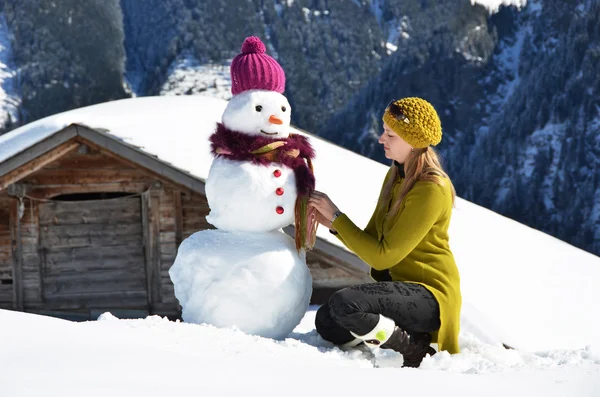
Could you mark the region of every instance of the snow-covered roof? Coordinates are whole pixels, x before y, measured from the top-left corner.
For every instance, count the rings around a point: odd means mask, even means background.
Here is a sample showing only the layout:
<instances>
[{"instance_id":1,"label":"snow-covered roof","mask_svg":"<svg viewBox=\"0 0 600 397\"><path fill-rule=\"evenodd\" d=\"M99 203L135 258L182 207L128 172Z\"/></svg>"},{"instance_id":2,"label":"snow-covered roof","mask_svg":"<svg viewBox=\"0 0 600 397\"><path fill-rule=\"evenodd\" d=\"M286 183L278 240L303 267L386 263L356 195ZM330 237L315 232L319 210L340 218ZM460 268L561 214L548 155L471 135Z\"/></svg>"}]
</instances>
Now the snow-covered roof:
<instances>
[{"instance_id":1,"label":"snow-covered roof","mask_svg":"<svg viewBox=\"0 0 600 397\"><path fill-rule=\"evenodd\" d=\"M466 321L477 318L475 326L485 328L491 339L498 338L507 343L526 349L543 349L551 347L577 347L596 340L599 331L597 321L580 302L600 302L600 258L458 197L450 228L450 243L460 270L464 305L463 312L468 314ZM199 96L174 96L170 97L148 97L120 100L73 110L33 122L0 137L0 163L74 122L103 130L203 180L207 177L212 160L208 139L227 104L225 100ZM314 164L318 190L324 191L360 228L365 226L373 211L387 166L354 153L313 135L309 135L317 154ZM319 238L341 247L341 243L324 228L320 227L318 233ZM540 332L552 332L552 339L538 337ZM564 283L571 287L568 298L564 296ZM556 313L560 313L560 322L556 318Z\"/></svg>"}]
</instances>

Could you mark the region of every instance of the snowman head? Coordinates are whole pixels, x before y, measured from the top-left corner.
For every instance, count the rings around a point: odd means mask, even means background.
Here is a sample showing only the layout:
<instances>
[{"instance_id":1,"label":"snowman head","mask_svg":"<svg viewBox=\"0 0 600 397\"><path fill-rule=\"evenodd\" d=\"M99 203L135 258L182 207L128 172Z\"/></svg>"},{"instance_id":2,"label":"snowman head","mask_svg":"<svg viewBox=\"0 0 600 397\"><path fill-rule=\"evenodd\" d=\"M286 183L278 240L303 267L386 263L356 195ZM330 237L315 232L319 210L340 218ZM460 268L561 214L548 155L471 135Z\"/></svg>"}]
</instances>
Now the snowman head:
<instances>
[{"instance_id":1,"label":"snowman head","mask_svg":"<svg viewBox=\"0 0 600 397\"><path fill-rule=\"evenodd\" d=\"M266 48L262 41L256 36L247 37L242 46L242 52L233 59L230 69L233 96L225 110L221 120L226 128L251 135L275 138L287 138L289 134L291 108L289 102L283 94L285 86L285 73L277 61L265 53Z\"/></svg>"},{"instance_id":2,"label":"snowman head","mask_svg":"<svg viewBox=\"0 0 600 397\"><path fill-rule=\"evenodd\" d=\"M222 122L226 128L251 135L260 136L277 139L288 138L290 131L291 108L286 97L277 92L264 90L247 90L233 97L228 104L222 116Z\"/></svg>"}]
</instances>

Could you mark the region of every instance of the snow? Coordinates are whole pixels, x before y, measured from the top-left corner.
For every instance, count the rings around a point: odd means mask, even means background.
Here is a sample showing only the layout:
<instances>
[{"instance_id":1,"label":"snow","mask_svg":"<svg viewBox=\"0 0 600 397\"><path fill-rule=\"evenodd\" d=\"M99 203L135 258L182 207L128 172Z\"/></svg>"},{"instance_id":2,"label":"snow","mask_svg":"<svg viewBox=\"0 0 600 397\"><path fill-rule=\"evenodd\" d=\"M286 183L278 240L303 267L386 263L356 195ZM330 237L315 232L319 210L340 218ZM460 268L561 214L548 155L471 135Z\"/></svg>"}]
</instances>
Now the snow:
<instances>
[{"instance_id":1,"label":"snow","mask_svg":"<svg viewBox=\"0 0 600 397\"><path fill-rule=\"evenodd\" d=\"M232 130L244 132L249 135L262 136L266 133L272 138L288 138L290 131L290 123L292 110L287 98L283 95L277 92L264 90L253 90L245 90L232 98L228 103L223 113L222 118L223 124L228 128ZM270 116L276 116L281 122L281 124L271 123ZM260 106L259 111L256 110L256 106Z\"/></svg>"},{"instance_id":2,"label":"snow","mask_svg":"<svg viewBox=\"0 0 600 397\"><path fill-rule=\"evenodd\" d=\"M77 109L40 119L0 136L0 163L72 123L78 123L93 127L107 129L112 134L126 142L132 144L153 155L158 155L161 159L189 172L202 179L206 179L212 161L209 144L207 139L224 110L227 102L221 99L201 96L166 96L162 97L141 97L110 102Z\"/></svg>"},{"instance_id":3,"label":"snow","mask_svg":"<svg viewBox=\"0 0 600 397\"><path fill-rule=\"evenodd\" d=\"M481 5L488 9L489 13L494 13L498 11L501 6L514 6L518 8L521 8L527 5L527 0L471 0L471 5L477 4Z\"/></svg>"},{"instance_id":4,"label":"snow","mask_svg":"<svg viewBox=\"0 0 600 397\"><path fill-rule=\"evenodd\" d=\"M6 20L3 14L0 14L0 103L2 104L0 108L0 127L4 126L7 122L12 121L14 122L18 120L18 109L20 105L20 99L15 92L13 84L16 76L16 71L12 69L10 64L11 52L10 33L7 26Z\"/></svg>"},{"instance_id":5,"label":"snow","mask_svg":"<svg viewBox=\"0 0 600 397\"><path fill-rule=\"evenodd\" d=\"M542 128L535 130L527 139L527 143L521 147L526 148L523 154L519 154L520 160L522 164L518 173L528 179L530 179L534 173L537 157L541 150L543 152L551 153L552 157L548 159L550 165L542 183L541 191L541 195L544 205L547 210L551 211L555 209L553 194L553 188L556 183L561 183L562 181L558 172L559 163L561 158L562 144L564 140L566 127L564 123L560 124L549 123Z\"/></svg>"},{"instance_id":6,"label":"snow","mask_svg":"<svg viewBox=\"0 0 600 397\"><path fill-rule=\"evenodd\" d=\"M302 6L302 11L304 15L304 19L306 23L310 22L310 16L311 10L309 8L303 7Z\"/></svg>"},{"instance_id":7,"label":"snow","mask_svg":"<svg viewBox=\"0 0 600 397\"><path fill-rule=\"evenodd\" d=\"M401 40L406 40L410 38L410 34L408 33L412 30L410 18L407 16L403 16L399 21L395 18L391 19L392 20L386 22L386 28L388 32L388 36L385 45L388 55L390 55L398 49L398 45Z\"/></svg>"},{"instance_id":8,"label":"snow","mask_svg":"<svg viewBox=\"0 0 600 397\"><path fill-rule=\"evenodd\" d=\"M596 226L594 235L593 239L600 240L600 187L596 191L594 199L594 205L591 212L590 219L590 223L595 224Z\"/></svg>"},{"instance_id":9,"label":"snow","mask_svg":"<svg viewBox=\"0 0 600 397\"><path fill-rule=\"evenodd\" d=\"M395 45L390 43L391 42L386 42L385 45L387 50L388 55L389 55L393 52L397 51L397 48L399 48Z\"/></svg>"},{"instance_id":10,"label":"snow","mask_svg":"<svg viewBox=\"0 0 600 397\"><path fill-rule=\"evenodd\" d=\"M497 109L505 108L507 103L510 102L512 96L515 90L520 85L519 66L520 56L525 40L529 38L531 34L531 27L527 25L521 27L515 32L515 36L500 42L498 54L494 56L494 63L497 67L498 78L504 82L498 86L495 92L487 97L486 109L486 113L492 115L491 120L483 120L488 122L483 125L488 125L494 121L494 116L497 115ZM488 127L482 127L479 131L480 134L487 133Z\"/></svg>"},{"instance_id":11,"label":"snow","mask_svg":"<svg viewBox=\"0 0 600 397\"><path fill-rule=\"evenodd\" d=\"M222 64L202 64L192 55L188 53L183 53L180 57L173 62L169 68L167 75L167 79L161 88L159 95L203 95L221 98L228 101L231 97L231 80L229 70L230 60Z\"/></svg>"},{"instance_id":12,"label":"snow","mask_svg":"<svg viewBox=\"0 0 600 397\"><path fill-rule=\"evenodd\" d=\"M283 12L284 6L283 4L278 4L276 1L278 0L275 0L275 2L274 7L276 12L278 16L279 17L281 18Z\"/></svg>"},{"instance_id":13,"label":"snow","mask_svg":"<svg viewBox=\"0 0 600 397\"><path fill-rule=\"evenodd\" d=\"M0 310L0 321L4 325L0 330L2 340L11 342L0 345L0 379L3 395L13 397L128 396L150 397L167 395L278 396L336 395L357 396L389 394L394 389L407 395L460 397L475 396L592 396L600 385L600 362L588 352L573 355L558 353L554 356L532 356L514 351L485 349L481 343L477 344L482 349L480 353L466 353L455 358L438 355L425 359L421 369L400 369L391 367L394 357L376 357L383 367L375 370L370 357L358 351L344 352L327 344L318 337L312 328L315 307L311 307L303 321L287 340L279 341L246 335L239 331L171 321L155 316L140 320L118 320L109 315L102 316L100 321L77 323L29 314ZM485 360L504 367L500 372L496 366L485 367ZM465 371L471 359L473 366Z\"/></svg>"},{"instance_id":14,"label":"snow","mask_svg":"<svg viewBox=\"0 0 600 397\"><path fill-rule=\"evenodd\" d=\"M529 0L527 3L527 7L529 12L535 15L539 15L541 12L543 8L542 0Z\"/></svg>"},{"instance_id":15,"label":"snow","mask_svg":"<svg viewBox=\"0 0 600 397\"><path fill-rule=\"evenodd\" d=\"M303 396L313 392L358 395L388 392L390 376L403 393L456 396L504 395L591 396L600 385L600 319L595 315L600 297L600 258L458 197L450 229L450 243L460 270L463 301L460 355L451 356L443 352L425 360L420 369L381 368L368 374L366 382L364 368L374 367L373 358L358 351L344 352L325 343L313 330L314 309L286 340L277 342L205 325L177 323L154 317L143 320L120 320L78 323L0 310L0 329L0 349L0 381L9 396L42 395L46 397L76 395L85 387L85 395L161 395L167 392L267 395L286 394ZM205 180L212 162L207 139L228 102L200 95L125 99L74 110L45 118L0 136L0 162L75 121L107 130L113 135ZM309 136L318 156L314 162L318 190L324 191L360 228L365 226L374 207L387 167L314 136ZM378 352L374 360L378 367L399 367L402 358ZM322 226L317 236L339 246L343 245ZM518 350L504 350L502 342Z\"/></svg>"},{"instance_id":16,"label":"snow","mask_svg":"<svg viewBox=\"0 0 600 397\"><path fill-rule=\"evenodd\" d=\"M281 231L259 232L228 232L220 230L204 230L195 233L183 241L179 248L175 262L168 272L175 287L175 294L182 307L182 317L185 322L235 328L250 334L282 340L297 326L307 310L312 292L312 278L305 261L305 255L296 253L294 239Z\"/></svg>"},{"instance_id":17,"label":"snow","mask_svg":"<svg viewBox=\"0 0 600 397\"><path fill-rule=\"evenodd\" d=\"M455 50L456 53L460 53L465 59L466 61L470 62L479 63L483 61L481 57L473 55L471 52L472 49L470 45L471 40L468 35L462 39ZM481 27L477 25L473 30L476 34L480 31Z\"/></svg>"},{"instance_id":18,"label":"snow","mask_svg":"<svg viewBox=\"0 0 600 397\"><path fill-rule=\"evenodd\" d=\"M375 17L379 26L381 26L382 18L383 20L384 8L384 0L371 0L370 3L370 10L371 12Z\"/></svg>"},{"instance_id":19,"label":"snow","mask_svg":"<svg viewBox=\"0 0 600 397\"><path fill-rule=\"evenodd\" d=\"M206 218L207 222L222 230L231 231L262 232L280 229L294 223L294 210L297 194L294 174L291 168L275 164L257 166L247 162L242 163L224 158L220 158L213 161L209 177L206 182L205 189L210 211ZM283 188L283 194L279 197L275 192L277 188ZM283 208L284 212L280 215L276 211L277 206ZM281 174L278 178L273 177L275 170L279 170Z\"/></svg>"}]
</instances>

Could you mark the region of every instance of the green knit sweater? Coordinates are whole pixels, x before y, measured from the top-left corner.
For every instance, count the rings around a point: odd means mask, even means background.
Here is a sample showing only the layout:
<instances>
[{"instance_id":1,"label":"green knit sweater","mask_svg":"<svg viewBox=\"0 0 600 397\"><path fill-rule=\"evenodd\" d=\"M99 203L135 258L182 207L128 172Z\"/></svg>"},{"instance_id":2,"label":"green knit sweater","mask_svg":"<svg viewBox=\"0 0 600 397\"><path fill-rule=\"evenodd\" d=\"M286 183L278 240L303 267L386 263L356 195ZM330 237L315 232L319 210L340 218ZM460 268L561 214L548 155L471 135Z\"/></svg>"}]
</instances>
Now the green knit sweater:
<instances>
[{"instance_id":1,"label":"green knit sweater","mask_svg":"<svg viewBox=\"0 0 600 397\"><path fill-rule=\"evenodd\" d=\"M390 219L384 219L387 211L398 196L404 178L400 177L395 183L391 200L386 206L380 207L382 196L377 207L364 231L359 228L344 213L335 219L332 226L338 233L338 238L353 252L371 267L371 275L377 282L377 271L388 270L392 280L416 283L424 286L435 296L439 304L441 328L432 334L433 342L438 344L438 350L445 350L452 354L460 352L458 341L462 300L460 289L460 276L449 243L448 229L452 211L452 196L451 187L446 179L443 186L434 182L418 181L406 195L396 216ZM390 176L389 171L384 184Z\"/></svg>"}]
</instances>

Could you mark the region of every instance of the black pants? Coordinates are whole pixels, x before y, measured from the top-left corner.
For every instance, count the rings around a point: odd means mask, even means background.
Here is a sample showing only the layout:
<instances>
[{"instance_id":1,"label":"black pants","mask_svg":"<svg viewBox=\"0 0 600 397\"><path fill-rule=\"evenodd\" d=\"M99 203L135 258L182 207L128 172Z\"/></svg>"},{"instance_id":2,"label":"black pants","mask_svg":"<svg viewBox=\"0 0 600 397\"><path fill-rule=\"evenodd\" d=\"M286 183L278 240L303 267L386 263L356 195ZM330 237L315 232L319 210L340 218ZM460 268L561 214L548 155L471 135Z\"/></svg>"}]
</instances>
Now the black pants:
<instances>
[{"instance_id":1,"label":"black pants","mask_svg":"<svg viewBox=\"0 0 600 397\"><path fill-rule=\"evenodd\" d=\"M327 304L320 307L317 312L315 322L316 329L322 338L337 345L341 345L356 339L349 331L353 332L359 335L365 335L377 325L380 314L389 318L411 335L436 331L440 326L440 315L438 302L432 294L421 285L401 282L387 281L382 282L362 284L346 288L336 292L330 298Z\"/></svg>"}]
</instances>

